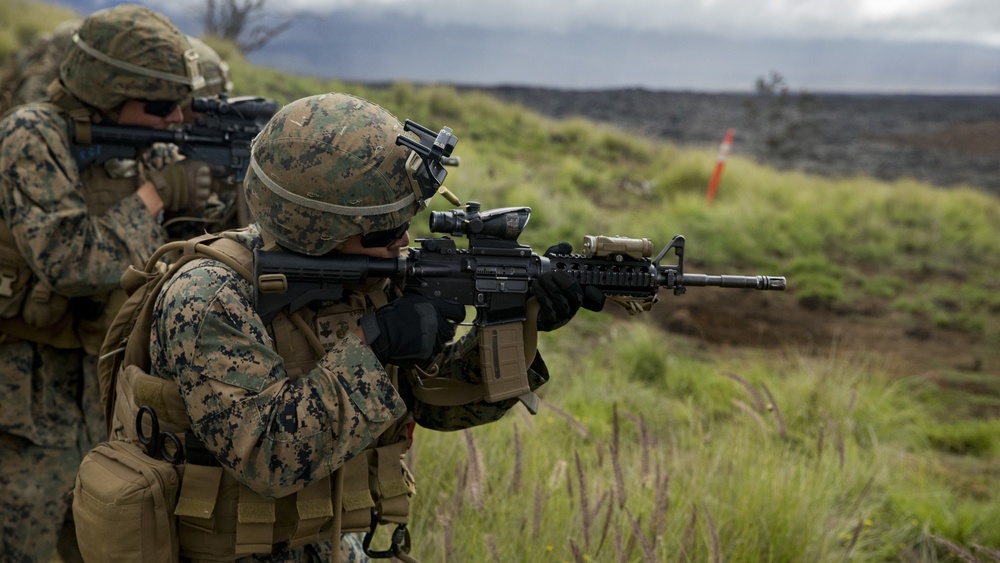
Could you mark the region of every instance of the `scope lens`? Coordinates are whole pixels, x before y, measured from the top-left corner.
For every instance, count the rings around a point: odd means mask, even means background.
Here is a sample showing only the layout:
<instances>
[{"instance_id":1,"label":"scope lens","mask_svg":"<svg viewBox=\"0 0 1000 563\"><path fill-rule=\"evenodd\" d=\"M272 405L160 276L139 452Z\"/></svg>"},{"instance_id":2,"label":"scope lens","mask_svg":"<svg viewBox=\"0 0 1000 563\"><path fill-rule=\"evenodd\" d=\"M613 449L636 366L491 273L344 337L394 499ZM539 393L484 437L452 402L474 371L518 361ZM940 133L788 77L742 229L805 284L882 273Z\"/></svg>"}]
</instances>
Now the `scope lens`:
<instances>
[{"instance_id":1,"label":"scope lens","mask_svg":"<svg viewBox=\"0 0 1000 563\"><path fill-rule=\"evenodd\" d=\"M430 231L440 233L449 233L453 232L459 220L457 219L455 211L441 212L434 211L430 213L429 223Z\"/></svg>"}]
</instances>

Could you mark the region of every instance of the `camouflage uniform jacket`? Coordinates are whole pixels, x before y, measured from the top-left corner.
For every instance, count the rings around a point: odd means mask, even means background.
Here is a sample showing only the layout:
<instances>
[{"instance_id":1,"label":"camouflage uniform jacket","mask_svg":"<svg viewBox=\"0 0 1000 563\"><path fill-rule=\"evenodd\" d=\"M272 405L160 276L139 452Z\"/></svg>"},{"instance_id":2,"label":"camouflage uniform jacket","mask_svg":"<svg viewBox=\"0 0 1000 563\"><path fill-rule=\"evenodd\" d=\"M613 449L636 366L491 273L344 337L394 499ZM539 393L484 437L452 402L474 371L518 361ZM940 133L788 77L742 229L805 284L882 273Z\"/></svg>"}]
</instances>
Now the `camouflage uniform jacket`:
<instances>
[{"instance_id":1,"label":"camouflage uniform jacket","mask_svg":"<svg viewBox=\"0 0 1000 563\"><path fill-rule=\"evenodd\" d=\"M275 349L274 333L254 311L252 284L223 263L201 258L185 265L165 284L154 307L150 349L151 375L176 381L187 410L192 430L215 458L243 484L268 497L285 497L326 476L378 440L390 428L411 419L423 427L448 431L496 421L516 403L516 399L494 403L476 403L455 407L436 407L414 400L406 377L400 377L397 385L369 348L354 335L349 324L324 324L324 307L317 308L314 329L327 353L296 377ZM439 374L475 383L481 381L477 338L473 332L447 347L439 363ZM348 291L336 307L347 305L355 318L374 309L361 293ZM549 379L541 358L537 356L528 377L534 389ZM238 236L243 244L251 249L263 246L255 224ZM388 300L398 296L396 288L384 281Z\"/></svg>"},{"instance_id":2,"label":"camouflage uniform jacket","mask_svg":"<svg viewBox=\"0 0 1000 563\"><path fill-rule=\"evenodd\" d=\"M129 196L109 206L100 216L89 213L79 169L71 155L66 122L53 106L31 104L19 107L0 122L0 213L31 273L59 295L69 298L103 295L119 287L121 274L129 264L139 264L165 241L165 234L137 195ZM96 382L81 382L83 354L80 350L65 351L28 341L16 341L0 336L0 383L4 403L0 411L0 431L18 435L44 446L67 447L76 444L77 424L82 416L80 402L80 387L96 390ZM95 397L93 406L99 411L99 398Z\"/></svg>"}]
</instances>

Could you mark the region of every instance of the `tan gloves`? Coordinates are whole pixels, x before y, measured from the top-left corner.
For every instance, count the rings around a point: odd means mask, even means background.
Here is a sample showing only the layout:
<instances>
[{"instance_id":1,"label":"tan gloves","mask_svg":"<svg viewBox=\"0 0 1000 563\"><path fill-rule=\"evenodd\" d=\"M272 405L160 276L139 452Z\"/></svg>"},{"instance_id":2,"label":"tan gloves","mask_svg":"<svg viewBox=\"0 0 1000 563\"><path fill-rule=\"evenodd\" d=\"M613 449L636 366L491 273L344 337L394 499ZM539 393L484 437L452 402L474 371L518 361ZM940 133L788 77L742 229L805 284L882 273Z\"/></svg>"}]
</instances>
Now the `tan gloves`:
<instances>
[{"instance_id":1,"label":"tan gloves","mask_svg":"<svg viewBox=\"0 0 1000 563\"><path fill-rule=\"evenodd\" d=\"M185 212L193 214L199 214L205 209L206 203L213 191L213 175L210 167L206 162L187 160L183 160L169 164L158 170L151 168L147 170L147 176L157 189L164 204L164 210L168 212Z\"/></svg>"}]
</instances>

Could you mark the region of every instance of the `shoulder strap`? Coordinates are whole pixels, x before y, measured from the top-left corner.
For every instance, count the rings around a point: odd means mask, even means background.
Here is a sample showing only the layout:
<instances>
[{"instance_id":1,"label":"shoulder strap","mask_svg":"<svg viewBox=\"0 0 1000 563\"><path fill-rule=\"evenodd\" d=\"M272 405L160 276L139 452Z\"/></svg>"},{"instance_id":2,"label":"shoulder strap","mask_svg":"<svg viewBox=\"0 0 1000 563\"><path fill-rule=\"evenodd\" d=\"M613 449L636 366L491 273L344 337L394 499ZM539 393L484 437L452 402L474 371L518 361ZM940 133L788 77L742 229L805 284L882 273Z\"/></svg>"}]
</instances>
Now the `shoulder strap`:
<instances>
[{"instance_id":1,"label":"shoulder strap","mask_svg":"<svg viewBox=\"0 0 1000 563\"><path fill-rule=\"evenodd\" d=\"M69 116L74 124L75 139L70 141L80 144L92 145L91 130L91 125L94 112L74 96L63 86L59 79L55 79L48 86L47 93L50 105L57 107L59 111Z\"/></svg>"},{"instance_id":2,"label":"shoulder strap","mask_svg":"<svg viewBox=\"0 0 1000 563\"><path fill-rule=\"evenodd\" d=\"M252 280L252 269L247 266L253 261L252 252L236 240L220 234L208 234L186 241L169 243L160 247L147 263L143 272L136 272L132 267L123 277L123 284L131 290L128 299L113 322L99 357L98 371L106 417L110 424L114 410L116 381L122 366L135 365L147 373L150 366L149 346L152 324L153 310L157 297L168 280L185 264L196 259L207 258L219 261L231 268L247 280ZM179 250L181 255L167 267L162 266L161 258Z\"/></svg>"}]
</instances>

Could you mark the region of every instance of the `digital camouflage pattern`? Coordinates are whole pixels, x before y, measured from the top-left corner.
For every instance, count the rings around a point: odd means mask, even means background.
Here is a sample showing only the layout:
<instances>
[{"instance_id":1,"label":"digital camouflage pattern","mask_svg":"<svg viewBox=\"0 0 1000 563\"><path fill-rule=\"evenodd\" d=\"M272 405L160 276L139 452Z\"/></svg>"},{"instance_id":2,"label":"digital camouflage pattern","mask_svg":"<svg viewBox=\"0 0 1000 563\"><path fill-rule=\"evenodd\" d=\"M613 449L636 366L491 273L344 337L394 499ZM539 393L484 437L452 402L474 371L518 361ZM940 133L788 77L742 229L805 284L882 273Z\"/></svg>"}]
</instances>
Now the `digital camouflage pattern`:
<instances>
[{"instance_id":1,"label":"digital camouflage pattern","mask_svg":"<svg viewBox=\"0 0 1000 563\"><path fill-rule=\"evenodd\" d=\"M124 268L149 256L165 239L162 230L136 195L113 204L101 217L92 216L77 186L78 178L65 136L66 123L50 106L28 105L15 110L0 125L0 211L31 271L60 295L80 299L106 293L117 287ZM4 338L0 343L0 386L4 402L0 412L0 433L24 439L23 443L35 446L18 457L5 458L0 474L0 509L4 522L3 553L21 553L26 541L44 551L23 554L33 560L49 560L69 500L64 496L72 489L74 476L83 453L103 437L104 425L94 359L77 350L65 350L27 341ZM39 505L35 496L43 485L10 478L27 468L18 466L19 460L33 465L27 469L43 483L59 483L62 493ZM24 506L51 507L51 503L62 504L62 512L53 520L39 521L25 512ZM8 531L30 529L29 521L39 528L27 536L9 536ZM43 453L48 448L66 450Z\"/></svg>"},{"instance_id":2,"label":"digital camouflage pattern","mask_svg":"<svg viewBox=\"0 0 1000 563\"><path fill-rule=\"evenodd\" d=\"M78 178L65 136L66 122L48 106L27 105L17 109L0 124L0 210L31 270L58 294L79 299L105 294L118 286L123 268L148 256L165 241L163 231L136 195L117 202L100 217L91 216L76 185ZM4 407L0 409L0 434L18 438L33 446L16 457L5 457L0 474L0 512L4 521L3 553L21 553L26 541L43 551L23 552L31 560L49 560L68 505L67 493L72 490L73 478L83 453L103 438L104 424L94 358L85 356L82 350L57 349L46 345L3 337L0 343L0 379ZM38 488L62 490L46 503L37 503ZM27 507L59 512L57 518L41 521ZM40 480L37 485L10 476L26 471ZM7 531L31 529L31 521L39 528L32 534L11 536Z\"/></svg>"},{"instance_id":3,"label":"digital camouflage pattern","mask_svg":"<svg viewBox=\"0 0 1000 563\"><path fill-rule=\"evenodd\" d=\"M122 5L96 12L83 21L60 66L60 76L64 85L75 97L100 110L112 110L128 99L184 101L195 90L203 86L204 80L198 67L197 55L185 35L164 16L145 7L133 5ZM187 53L187 57L177 57L178 52Z\"/></svg>"},{"instance_id":4,"label":"digital camouflage pattern","mask_svg":"<svg viewBox=\"0 0 1000 563\"><path fill-rule=\"evenodd\" d=\"M0 516L0 548L2 552L0 559L5 562L52 562L55 549L55 542L63 525L68 503L67 494L72 490L76 469L80 462L81 452L76 448L50 448L38 446L25 439L8 434L0 433L0 457L3 461L3 469L0 473ZM20 541L7 541L15 537Z\"/></svg>"},{"instance_id":5,"label":"digital camouflage pattern","mask_svg":"<svg viewBox=\"0 0 1000 563\"><path fill-rule=\"evenodd\" d=\"M370 445L380 445L383 434L416 415L416 423L431 429L458 429L496 421L515 404L517 400L430 409L414 400L406 376L397 387L369 348L341 324L346 315L348 329L362 315L375 309L356 288L348 288L342 302L317 305L313 327L327 354L299 376L291 375L270 333L253 309L253 288L250 282L220 262L204 259L185 264L165 286L155 304L151 342L151 375L175 381L186 404L193 431L221 464L252 490L270 496L286 496L328 475ZM476 334L472 332L448 347L440 360L440 373L466 381L481 380ZM255 225L239 234L241 242L251 250L264 244ZM534 388L549 378L539 358L530 379ZM383 282L388 300L399 296L395 287ZM348 540L340 548L346 550L357 542Z\"/></svg>"},{"instance_id":6,"label":"digital camouflage pattern","mask_svg":"<svg viewBox=\"0 0 1000 563\"><path fill-rule=\"evenodd\" d=\"M139 264L164 242L163 233L138 196L126 198L111 206L102 217L92 217L88 211L83 195L78 189L79 174L66 137L67 123L51 106L29 104L18 109L0 123L0 208L20 250L34 273L44 280L54 292L68 297L87 296L104 293L118 287L121 274L129 264Z\"/></svg>"},{"instance_id":7,"label":"digital camouflage pattern","mask_svg":"<svg viewBox=\"0 0 1000 563\"><path fill-rule=\"evenodd\" d=\"M59 299L68 300L74 314L100 303L119 286L121 274L129 264L142 264L165 240L165 233L137 195L104 203L100 212L88 206L93 198L81 181L92 169L80 171L70 153L66 120L52 104L30 104L17 107L0 122L0 216L33 280L47 286ZM69 496L82 455L106 435L96 373L96 358L79 349L60 349L0 333L0 398L0 436L4 448L0 474L0 552L11 560L50 561L69 506ZM110 29L94 19L109 18L119 34L137 28L139 42L127 38L115 44L151 61L172 58L178 62L168 70L179 72L187 70L180 54L191 46L174 41L155 42L148 35L152 29L169 32L157 14L155 26L145 23L146 11L128 7L99 12L85 20L79 28L97 38L111 39ZM86 80L107 81L86 91L103 105L122 94L121 90L102 99L98 94L109 86L127 89L153 81L153 87L134 91L182 99L190 89L190 74L182 72L187 85L138 76L125 78L123 71L85 74L80 72L88 64L77 58L63 69L79 80L77 86L88 84ZM161 51L152 55L140 48L156 44ZM112 177L103 168L94 177ZM138 187L139 178L124 180ZM8 314L18 315L17 302Z\"/></svg>"},{"instance_id":8,"label":"digital camouflage pattern","mask_svg":"<svg viewBox=\"0 0 1000 563\"><path fill-rule=\"evenodd\" d=\"M346 94L324 94L298 100L279 110L257 137L251 149L252 161L245 180L247 199L251 213L262 229L287 250L310 255L321 255L333 250L353 234L392 229L408 221L424 204L414 195L420 192L404 166L410 149L395 144L396 137L403 133L403 127L391 114L375 104Z\"/></svg>"}]
</instances>

